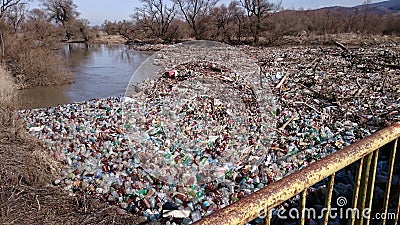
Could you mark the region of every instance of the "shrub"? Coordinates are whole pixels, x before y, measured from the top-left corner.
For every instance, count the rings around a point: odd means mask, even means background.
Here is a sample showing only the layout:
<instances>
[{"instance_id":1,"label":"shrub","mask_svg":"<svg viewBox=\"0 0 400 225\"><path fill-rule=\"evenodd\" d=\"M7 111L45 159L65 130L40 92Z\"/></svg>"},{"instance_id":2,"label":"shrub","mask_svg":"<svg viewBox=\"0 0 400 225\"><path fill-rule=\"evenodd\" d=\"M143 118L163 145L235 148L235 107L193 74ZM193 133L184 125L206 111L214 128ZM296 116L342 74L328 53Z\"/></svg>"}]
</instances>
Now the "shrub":
<instances>
[{"instance_id":1,"label":"shrub","mask_svg":"<svg viewBox=\"0 0 400 225\"><path fill-rule=\"evenodd\" d=\"M0 81L1 79L0 86L0 105L4 107L4 106L8 106L7 107L12 105L13 99L15 95L15 86L12 78L8 72L1 66L0 67Z\"/></svg>"},{"instance_id":2,"label":"shrub","mask_svg":"<svg viewBox=\"0 0 400 225\"><path fill-rule=\"evenodd\" d=\"M10 47L6 51L6 58L9 68L12 73L19 88L29 88L37 86L57 85L71 82L72 77L65 64L57 54L52 50L46 47L45 45L38 41L34 41L23 38L19 38L8 41L13 42L6 45Z\"/></svg>"}]
</instances>

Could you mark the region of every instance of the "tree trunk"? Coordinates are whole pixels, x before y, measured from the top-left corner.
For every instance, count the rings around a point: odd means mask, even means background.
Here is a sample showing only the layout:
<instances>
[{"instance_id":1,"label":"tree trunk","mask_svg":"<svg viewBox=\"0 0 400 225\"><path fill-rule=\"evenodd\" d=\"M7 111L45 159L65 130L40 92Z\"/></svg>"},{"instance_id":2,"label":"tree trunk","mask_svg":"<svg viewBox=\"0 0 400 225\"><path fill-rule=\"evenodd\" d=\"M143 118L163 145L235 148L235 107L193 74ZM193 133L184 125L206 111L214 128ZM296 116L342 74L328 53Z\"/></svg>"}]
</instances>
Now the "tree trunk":
<instances>
[{"instance_id":1,"label":"tree trunk","mask_svg":"<svg viewBox=\"0 0 400 225\"><path fill-rule=\"evenodd\" d=\"M261 18L259 17L257 17L256 28L255 27L254 38L254 42L257 46L259 43L259 39L261 27Z\"/></svg>"},{"instance_id":2,"label":"tree trunk","mask_svg":"<svg viewBox=\"0 0 400 225\"><path fill-rule=\"evenodd\" d=\"M195 23L193 22L192 28L195 35L195 39L198 40L202 39L201 38L201 34L200 36L199 30Z\"/></svg>"}]
</instances>

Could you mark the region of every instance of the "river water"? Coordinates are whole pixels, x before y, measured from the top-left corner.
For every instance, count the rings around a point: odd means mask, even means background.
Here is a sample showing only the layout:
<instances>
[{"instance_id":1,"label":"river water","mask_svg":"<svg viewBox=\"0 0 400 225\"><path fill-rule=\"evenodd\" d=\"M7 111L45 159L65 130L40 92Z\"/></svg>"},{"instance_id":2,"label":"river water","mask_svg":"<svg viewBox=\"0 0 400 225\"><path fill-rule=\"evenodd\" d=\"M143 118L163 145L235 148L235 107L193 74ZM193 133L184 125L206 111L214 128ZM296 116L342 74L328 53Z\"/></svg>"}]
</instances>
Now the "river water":
<instances>
[{"instance_id":1,"label":"river water","mask_svg":"<svg viewBox=\"0 0 400 225\"><path fill-rule=\"evenodd\" d=\"M56 105L88 100L96 98L103 98L111 96L118 96L123 95L130 80L135 71L152 53L150 52L144 52L127 49L126 45L118 45L114 46L108 45L95 45L88 47L84 44L65 44L60 53L67 61L69 68L76 78L73 84L55 87L39 87L31 89L21 90L19 93L20 108L36 108L56 106ZM132 81L141 81L147 78L139 75L134 77Z\"/></svg>"}]
</instances>

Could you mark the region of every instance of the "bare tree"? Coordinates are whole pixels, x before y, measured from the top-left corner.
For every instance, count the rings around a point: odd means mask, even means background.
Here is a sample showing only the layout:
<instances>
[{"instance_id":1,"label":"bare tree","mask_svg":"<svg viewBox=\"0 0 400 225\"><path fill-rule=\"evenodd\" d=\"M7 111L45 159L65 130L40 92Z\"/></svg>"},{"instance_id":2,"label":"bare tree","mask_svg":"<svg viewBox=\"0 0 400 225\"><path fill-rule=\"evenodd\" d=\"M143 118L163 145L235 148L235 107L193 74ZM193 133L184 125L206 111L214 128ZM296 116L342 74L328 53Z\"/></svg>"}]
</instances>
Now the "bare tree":
<instances>
[{"instance_id":1,"label":"bare tree","mask_svg":"<svg viewBox=\"0 0 400 225\"><path fill-rule=\"evenodd\" d=\"M200 39L202 38L202 34L204 31L204 26L206 26L206 24L201 24L203 19L207 18L206 17L215 6L217 4L218 0L174 0L174 1L178 6L184 18L190 27L193 31L196 39Z\"/></svg>"},{"instance_id":2,"label":"bare tree","mask_svg":"<svg viewBox=\"0 0 400 225\"><path fill-rule=\"evenodd\" d=\"M259 38L260 34L262 31L262 19L272 12L274 10L278 10L281 4L282 0L281 1L275 4L271 3L267 0L240 0L240 3L242 7L246 10L247 15L250 20L251 30L255 44L259 44Z\"/></svg>"},{"instance_id":3,"label":"bare tree","mask_svg":"<svg viewBox=\"0 0 400 225\"><path fill-rule=\"evenodd\" d=\"M229 7L233 7L233 9L232 10L234 19L233 20L236 26L237 26L236 37L236 38L239 43L243 40L240 39L245 35L246 25L246 17L242 7L239 7L239 3L240 4L238 1L234 1L230 3Z\"/></svg>"},{"instance_id":4,"label":"bare tree","mask_svg":"<svg viewBox=\"0 0 400 225\"><path fill-rule=\"evenodd\" d=\"M25 3L27 1L19 0L4 0L0 1L0 19L2 19L7 11L11 8L21 3Z\"/></svg>"},{"instance_id":5,"label":"bare tree","mask_svg":"<svg viewBox=\"0 0 400 225\"><path fill-rule=\"evenodd\" d=\"M9 12L12 8L19 7L17 6L24 3L27 1L21 0L3 0L1 1L0 2L0 41L1 53L2 59L3 59L5 55L6 47L4 39L5 33L4 31L7 30L7 26L8 26L6 22L10 22L8 21L4 21L5 19L6 14L9 14L10 16Z\"/></svg>"},{"instance_id":6,"label":"bare tree","mask_svg":"<svg viewBox=\"0 0 400 225\"><path fill-rule=\"evenodd\" d=\"M231 43L236 39L240 40L241 35L244 24L243 25L244 19L244 13L240 7L237 1L233 1L227 6L223 4L219 6L214 8L211 13L212 22L216 30L212 32L212 39L222 40L222 41Z\"/></svg>"},{"instance_id":7,"label":"bare tree","mask_svg":"<svg viewBox=\"0 0 400 225\"><path fill-rule=\"evenodd\" d=\"M4 16L8 23L9 24L10 24L13 29L14 33L16 33L21 24L25 18L26 12L26 4L25 2L21 2L17 4L9 8L9 9L5 14Z\"/></svg>"},{"instance_id":8,"label":"bare tree","mask_svg":"<svg viewBox=\"0 0 400 225\"><path fill-rule=\"evenodd\" d=\"M134 26L132 22L130 21L122 20L124 21L119 21L117 22L117 26L118 34L122 35L124 37L129 40L130 38L131 40L134 33Z\"/></svg>"},{"instance_id":9,"label":"bare tree","mask_svg":"<svg viewBox=\"0 0 400 225\"><path fill-rule=\"evenodd\" d=\"M70 40L72 36L72 29L75 27L70 25L73 25L76 21L76 20L80 13L77 11L77 7L74 3L73 0L42 0L43 5L48 12L51 20L53 20L57 23L61 23L65 31L67 39Z\"/></svg>"},{"instance_id":10,"label":"bare tree","mask_svg":"<svg viewBox=\"0 0 400 225\"><path fill-rule=\"evenodd\" d=\"M46 12L42 9L34 8L27 13L26 18L22 26L22 32L26 35L28 35L30 40L39 41L44 45L52 46L49 48L52 48L57 45L59 37L63 35L63 31L55 26L48 20L48 16Z\"/></svg>"},{"instance_id":11,"label":"bare tree","mask_svg":"<svg viewBox=\"0 0 400 225\"><path fill-rule=\"evenodd\" d=\"M141 0L142 6L136 8L133 15L131 16L134 20L137 26L140 27L146 31L150 31L150 36L160 38L164 40L169 40L175 31L171 31L171 23L175 17L176 13L176 4L162 0Z\"/></svg>"},{"instance_id":12,"label":"bare tree","mask_svg":"<svg viewBox=\"0 0 400 225\"><path fill-rule=\"evenodd\" d=\"M370 14L373 14L370 11L370 6L372 3L372 1L370 0L365 0L363 3L362 7L363 15L363 20L362 18L363 26L363 32L365 32L366 33L368 29L367 29L370 24L371 23L368 23L373 21L368 21L368 16L369 18Z\"/></svg>"},{"instance_id":13,"label":"bare tree","mask_svg":"<svg viewBox=\"0 0 400 225\"><path fill-rule=\"evenodd\" d=\"M101 25L104 31L109 35L114 35L119 34L118 32L118 28L116 22L112 22L108 20L105 20L102 25Z\"/></svg>"}]
</instances>

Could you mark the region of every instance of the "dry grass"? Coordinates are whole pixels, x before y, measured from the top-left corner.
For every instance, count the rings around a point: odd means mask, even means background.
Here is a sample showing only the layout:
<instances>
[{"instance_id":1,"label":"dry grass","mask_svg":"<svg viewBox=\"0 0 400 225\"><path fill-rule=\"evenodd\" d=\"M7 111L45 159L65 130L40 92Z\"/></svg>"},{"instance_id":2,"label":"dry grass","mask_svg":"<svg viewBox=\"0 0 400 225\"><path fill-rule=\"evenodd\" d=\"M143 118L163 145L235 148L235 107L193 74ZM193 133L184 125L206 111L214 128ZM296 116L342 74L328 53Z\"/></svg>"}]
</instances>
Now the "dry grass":
<instances>
[{"instance_id":1,"label":"dry grass","mask_svg":"<svg viewBox=\"0 0 400 225\"><path fill-rule=\"evenodd\" d=\"M12 79L4 69L0 68L0 172L0 224L138 224L145 221L116 207L107 207L104 203L100 203L82 196L71 196L61 189L51 185L51 181L55 179L63 166L54 160L54 158L50 152L44 148L40 142L30 137L26 132L24 123L12 110L14 87Z\"/></svg>"},{"instance_id":2,"label":"dry grass","mask_svg":"<svg viewBox=\"0 0 400 225\"><path fill-rule=\"evenodd\" d=\"M10 114L10 110L13 104L15 93L15 86L12 78L9 74L3 67L4 66L0 66L0 120L0 130L5 130L11 127L13 125L10 122L11 115Z\"/></svg>"},{"instance_id":3,"label":"dry grass","mask_svg":"<svg viewBox=\"0 0 400 225\"><path fill-rule=\"evenodd\" d=\"M53 43L55 40L36 40L35 37L36 34L31 31L23 34L15 34L8 32L2 32L4 33L3 37L4 51L0 57L1 60L15 79L14 79L19 88L28 88L40 86L58 85L70 83L73 81L73 76L69 71L64 60L57 54L56 47L59 47L59 43ZM3 28L0 23L0 29L4 29Z\"/></svg>"},{"instance_id":4,"label":"dry grass","mask_svg":"<svg viewBox=\"0 0 400 225\"><path fill-rule=\"evenodd\" d=\"M95 44L107 44L112 45L125 44L127 41L128 40L121 35L109 35L104 32L99 32L97 36L93 38L92 43Z\"/></svg>"},{"instance_id":5,"label":"dry grass","mask_svg":"<svg viewBox=\"0 0 400 225\"><path fill-rule=\"evenodd\" d=\"M52 50L42 45L32 43L28 40L21 39L14 42L16 43L9 44L10 48L8 50L8 58L9 62L15 62L13 63L9 63L9 68L11 69L19 88L28 88L40 86L58 85L70 83L72 82L72 75L69 71L64 61Z\"/></svg>"},{"instance_id":6,"label":"dry grass","mask_svg":"<svg viewBox=\"0 0 400 225\"><path fill-rule=\"evenodd\" d=\"M13 80L12 78L6 70L1 66L0 67L0 104L3 105L10 105L11 101L12 102L15 89Z\"/></svg>"}]
</instances>

